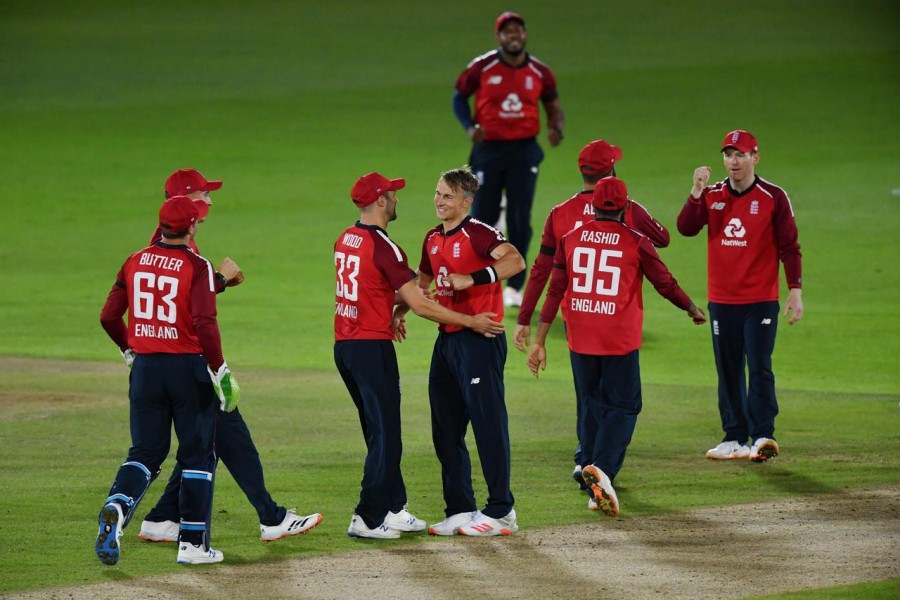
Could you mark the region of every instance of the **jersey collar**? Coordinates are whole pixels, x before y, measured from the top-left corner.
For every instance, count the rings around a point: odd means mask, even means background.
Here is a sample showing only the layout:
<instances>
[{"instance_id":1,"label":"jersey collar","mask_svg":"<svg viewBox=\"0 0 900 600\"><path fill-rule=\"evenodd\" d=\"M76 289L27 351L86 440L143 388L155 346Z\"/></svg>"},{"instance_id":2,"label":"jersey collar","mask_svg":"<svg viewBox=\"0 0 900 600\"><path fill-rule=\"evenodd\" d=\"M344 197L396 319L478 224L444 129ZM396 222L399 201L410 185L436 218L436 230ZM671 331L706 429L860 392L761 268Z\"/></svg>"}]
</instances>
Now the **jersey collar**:
<instances>
[{"instance_id":1,"label":"jersey collar","mask_svg":"<svg viewBox=\"0 0 900 600\"><path fill-rule=\"evenodd\" d=\"M471 219L471 215L466 215L461 223L456 227L449 231L444 231L444 226L442 223L440 226L440 232L444 237L449 237L460 231Z\"/></svg>"},{"instance_id":2,"label":"jersey collar","mask_svg":"<svg viewBox=\"0 0 900 600\"><path fill-rule=\"evenodd\" d=\"M753 183L745 190L741 192L736 191L730 184L730 178L725 178L725 184L729 192L732 197L740 197L749 193L756 187L759 181L759 176L755 174Z\"/></svg>"},{"instance_id":3,"label":"jersey collar","mask_svg":"<svg viewBox=\"0 0 900 600\"><path fill-rule=\"evenodd\" d=\"M387 233L384 229L377 225L371 225L363 224L359 221L357 221L354 226L364 229L375 231L381 231Z\"/></svg>"}]
</instances>

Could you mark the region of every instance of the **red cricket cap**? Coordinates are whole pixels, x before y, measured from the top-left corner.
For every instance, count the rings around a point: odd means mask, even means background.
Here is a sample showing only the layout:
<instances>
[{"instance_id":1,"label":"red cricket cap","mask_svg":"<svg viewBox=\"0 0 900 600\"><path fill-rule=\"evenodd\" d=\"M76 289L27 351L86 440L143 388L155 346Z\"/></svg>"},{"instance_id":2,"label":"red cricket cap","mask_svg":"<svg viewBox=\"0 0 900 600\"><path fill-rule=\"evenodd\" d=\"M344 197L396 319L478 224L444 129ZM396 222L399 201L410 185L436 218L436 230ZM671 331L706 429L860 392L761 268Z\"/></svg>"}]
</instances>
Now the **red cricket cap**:
<instances>
[{"instance_id":1,"label":"red cricket cap","mask_svg":"<svg viewBox=\"0 0 900 600\"><path fill-rule=\"evenodd\" d=\"M756 138L750 133L744 130L734 130L726 135L721 150L723 151L729 147L733 147L740 151L745 153L752 152L758 152L758 146Z\"/></svg>"},{"instance_id":2,"label":"red cricket cap","mask_svg":"<svg viewBox=\"0 0 900 600\"><path fill-rule=\"evenodd\" d=\"M190 226L196 223L199 217L197 203L183 195L179 195L168 198L162 205L159 211L159 224L162 230L169 233L186 231Z\"/></svg>"},{"instance_id":3,"label":"red cricket cap","mask_svg":"<svg viewBox=\"0 0 900 600\"><path fill-rule=\"evenodd\" d=\"M622 159L622 151L616 146L612 145L602 139L590 142L580 151L578 159L579 163L579 168L586 173L601 173L607 171L612 168L616 160Z\"/></svg>"},{"instance_id":4,"label":"red cricket cap","mask_svg":"<svg viewBox=\"0 0 900 600\"><path fill-rule=\"evenodd\" d=\"M401 178L395 179L389 179L376 172L373 172L360 177L356 182L352 188L350 194L353 201L357 206L362 207L368 206L375 201L386 192L399 190L405 188L405 179Z\"/></svg>"},{"instance_id":5,"label":"red cricket cap","mask_svg":"<svg viewBox=\"0 0 900 600\"><path fill-rule=\"evenodd\" d=\"M603 210L618 210L624 208L628 201L626 185L623 181L613 176L609 176L602 179L598 182L594 190L593 199L593 207Z\"/></svg>"},{"instance_id":6,"label":"red cricket cap","mask_svg":"<svg viewBox=\"0 0 900 600\"><path fill-rule=\"evenodd\" d=\"M506 22L512 20L518 21L524 28L525 24L525 20L518 14L514 12L507 11L498 16L496 20L495 29L495 33L499 33L502 29Z\"/></svg>"},{"instance_id":7,"label":"red cricket cap","mask_svg":"<svg viewBox=\"0 0 900 600\"><path fill-rule=\"evenodd\" d=\"M222 186L222 181L209 181L198 171L194 169L180 169L171 174L165 183L165 191L169 196L184 195L199 191L204 191L208 192L220 189Z\"/></svg>"}]
</instances>

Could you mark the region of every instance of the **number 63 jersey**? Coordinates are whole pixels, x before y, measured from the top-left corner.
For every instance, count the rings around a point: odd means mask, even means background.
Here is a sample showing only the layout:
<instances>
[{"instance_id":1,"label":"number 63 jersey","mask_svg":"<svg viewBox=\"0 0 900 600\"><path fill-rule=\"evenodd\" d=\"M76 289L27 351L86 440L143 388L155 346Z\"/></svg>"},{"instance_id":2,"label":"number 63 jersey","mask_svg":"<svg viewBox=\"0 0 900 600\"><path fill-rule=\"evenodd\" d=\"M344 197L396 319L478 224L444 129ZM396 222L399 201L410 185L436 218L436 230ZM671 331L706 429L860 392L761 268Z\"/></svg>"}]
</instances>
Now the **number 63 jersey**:
<instances>
[{"instance_id":1,"label":"number 63 jersey","mask_svg":"<svg viewBox=\"0 0 900 600\"><path fill-rule=\"evenodd\" d=\"M625 355L641 347L643 315L642 285L645 275L660 294L685 311L690 305L690 300L672 276L647 237L618 221L593 220L563 236L557 249L547 298L541 312L541 321L552 322L560 303L566 320L568 345L573 352L591 355Z\"/></svg>"},{"instance_id":2,"label":"number 63 jersey","mask_svg":"<svg viewBox=\"0 0 900 600\"><path fill-rule=\"evenodd\" d=\"M402 249L391 240L381 227L357 223L341 233L334 246L334 258L336 277L335 311L334 318L335 341L350 340L389 340L394 338L391 324L396 291L416 276L409 266L407 258Z\"/></svg>"},{"instance_id":3,"label":"number 63 jersey","mask_svg":"<svg viewBox=\"0 0 900 600\"><path fill-rule=\"evenodd\" d=\"M210 365L221 364L221 340L216 319L216 298L214 289L214 270L206 259L196 254L187 245L172 245L159 242L129 256L122 266L101 314L101 321L112 339L121 347L125 345L140 354L162 353L175 354L205 354ZM127 333L122 318L127 309L128 314Z\"/></svg>"}]
</instances>

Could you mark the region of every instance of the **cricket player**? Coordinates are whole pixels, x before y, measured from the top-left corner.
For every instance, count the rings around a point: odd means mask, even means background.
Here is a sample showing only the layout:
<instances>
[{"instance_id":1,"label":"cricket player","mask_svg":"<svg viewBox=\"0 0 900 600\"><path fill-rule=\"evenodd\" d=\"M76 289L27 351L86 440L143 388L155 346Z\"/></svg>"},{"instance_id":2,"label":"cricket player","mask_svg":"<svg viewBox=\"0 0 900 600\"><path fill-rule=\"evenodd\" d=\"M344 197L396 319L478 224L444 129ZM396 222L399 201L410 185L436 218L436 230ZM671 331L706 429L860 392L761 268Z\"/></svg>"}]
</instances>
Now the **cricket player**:
<instances>
[{"instance_id":1,"label":"cricket player","mask_svg":"<svg viewBox=\"0 0 900 600\"><path fill-rule=\"evenodd\" d=\"M559 101L555 76L548 66L526 52L527 33L524 20L518 13L504 12L495 20L495 32L498 48L473 59L456 81L453 102L454 112L473 144L469 161L481 185L471 208L473 217L486 224L496 225L500 217L502 196L506 195L506 223L509 241L525 258L532 235L531 216L539 166L545 156L536 138L541 129L539 103L543 105L547 118L547 139L551 146L557 147L563 138L564 114ZM520 291L525 281L525 275L524 270L510 277L503 294L505 306L519 306L522 300ZM468 99L474 95L474 118Z\"/></svg>"},{"instance_id":2,"label":"cricket player","mask_svg":"<svg viewBox=\"0 0 900 600\"><path fill-rule=\"evenodd\" d=\"M101 325L124 354L132 353L129 394L132 445L118 473L100 512L95 552L102 563L113 565L119 562L121 535L169 451L172 424L179 442L176 460L182 471L179 496L179 545L177 563L188 564L222 562L223 554L209 547L209 523L215 467L214 442L216 406L231 410L236 405L239 389L222 355L221 339L216 318L216 299L213 270L208 261L193 252L187 244L197 228L198 212L193 200L177 195L165 201L159 211L162 240L130 256L120 270L100 315ZM127 310L128 325L122 319Z\"/></svg>"},{"instance_id":3,"label":"cricket player","mask_svg":"<svg viewBox=\"0 0 900 600\"><path fill-rule=\"evenodd\" d=\"M779 310L779 261L783 264L789 290L784 311L791 325L803 317L801 256L797 227L791 202L783 189L755 174L759 153L757 139L747 130L735 130L726 135L721 147L727 178L708 186L712 168L704 165L695 169L691 192L678 217L677 226L681 235L694 236L707 227L708 295L714 355L718 377L718 405L724 436L721 443L707 451L707 457L715 460L744 459L762 463L778 455L779 447L774 435L778 407L772 362Z\"/></svg>"},{"instance_id":4,"label":"cricket player","mask_svg":"<svg viewBox=\"0 0 900 600\"><path fill-rule=\"evenodd\" d=\"M504 325L494 320L497 314L488 311L474 316L455 312L426 298L416 284L416 278L402 249L388 237L387 227L397 216L397 192L405 187L405 179L389 179L375 172L360 177L351 189L350 198L359 210L359 220L339 236L334 247L336 286L334 318L334 361L357 409L367 451L359 500L348 528L348 536L375 539L396 539L404 532L422 531L428 525L407 510L407 494L400 467L402 451L400 411L401 393L398 367L393 341L402 341L406 337L405 314L409 310L429 320L471 330L479 337L493 338L503 333Z\"/></svg>"},{"instance_id":5,"label":"cricket player","mask_svg":"<svg viewBox=\"0 0 900 600\"><path fill-rule=\"evenodd\" d=\"M547 297L542 308L537 332L526 363L536 378L547 365L545 340L558 309L562 305L576 389L586 410L582 434L583 452L590 460L582 469L589 496L588 508L614 516L619 513L619 504L613 483L622 466L642 405L639 357L643 320L642 284L645 277L653 284L658 293L689 314L696 324L704 323L706 318L673 278L647 237L628 227L621 220L628 201L627 190L623 181L613 176L599 180L592 196L597 217L561 237L554 261L554 268Z\"/></svg>"},{"instance_id":6,"label":"cricket player","mask_svg":"<svg viewBox=\"0 0 900 600\"><path fill-rule=\"evenodd\" d=\"M259 454L248 427L238 407L228 413L218 408L216 412L216 455L224 464L255 510L259 519L260 541L269 542L306 533L321 523L323 517L320 513L300 514L275 502L265 484L264 473ZM179 530L178 517L179 490L183 473L176 463L163 494L142 522L139 538L153 542L176 542ZM177 169L165 181L165 197L183 195L193 200L198 213L198 223L205 220L212 204L210 192L222 188L222 181L208 180L196 169ZM215 273L215 285L217 293L243 282L243 273L234 261L226 256ZM151 238L151 244L160 240L161 232L158 227ZM199 255L199 250L192 235L189 241L190 248Z\"/></svg>"},{"instance_id":7,"label":"cricket player","mask_svg":"<svg viewBox=\"0 0 900 600\"><path fill-rule=\"evenodd\" d=\"M620 148L601 139L592 141L583 147L578 156L578 164L582 180L583 190L552 209L545 222L540 249L529 274L514 334L514 345L521 351L526 352L530 345L530 322L538 301L550 276L559 240L568 232L594 219L593 192L598 181L615 173L615 163L623 156ZM629 198L623 213L624 224L646 235L655 247L662 248L668 246L670 239L668 230L648 213L643 206L633 199ZM574 454L575 467L572 476L581 489L585 489L582 473L582 465L588 464L589 460L582 452L581 429L587 408L576 402L576 433L579 441ZM576 389L576 399L580 397Z\"/></svg>"},{"instance_id":8,"label":"cricket player","mask_svg":"<svg viewBox=\"0 0 900 600\"><path fill-rule=\"evenodd\" d=\"M428 529L434 535L496 536L514 534L518 529L513 495L510 488L510 448L503 373L507 354L505 334L488 339L464 326L446 324L440 326L433 352L428 384L434 447L441 465L446 518ZM479 186L478 179L467 166L442 173L436 188L434 200L437 216L441 223L426 233L418 270L418 284L427 291L434 282L436 299L444 306L466 314L493 312L498 323L503 319L501 281L523 270L526 264L517 249L496 229L468 215ZM478 511L471 479L471 461L464 437L471 421L488 495L484 508Z\"/></svg>"}]
</instances>

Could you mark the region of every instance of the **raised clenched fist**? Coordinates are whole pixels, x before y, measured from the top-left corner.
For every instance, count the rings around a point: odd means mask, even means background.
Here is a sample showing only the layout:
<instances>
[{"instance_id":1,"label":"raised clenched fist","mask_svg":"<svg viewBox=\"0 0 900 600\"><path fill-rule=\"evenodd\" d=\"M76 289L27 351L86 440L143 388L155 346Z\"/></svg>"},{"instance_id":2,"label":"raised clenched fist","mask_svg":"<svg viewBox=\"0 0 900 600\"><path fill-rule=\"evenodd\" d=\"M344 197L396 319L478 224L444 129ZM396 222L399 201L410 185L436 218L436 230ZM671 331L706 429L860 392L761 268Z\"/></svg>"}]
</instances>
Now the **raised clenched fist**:
<instances>
[{"instance_id":1,"label":"raised clenched fist","mask_svg":"<svg viewBox=\"0 0 900 600\"><path fill-rule=\"evenodd\" d=\"M232 259L225 257L216 270L225 278L227 287L232 287L238 285L243 282L244 278L242 271Z\"/></svg>"},{"instance_id":2,"label":"raised clenched fist","mask_svg":"<svg viewBox=\"0 0 900 600\"><path fill-rule=\"evenodd\" d=\"M693 186L691 194L694 198L700 198L702 191L707 185L711 175L711 168L708 166L702 166L695 169L693 176Z\"/></svg>"}]
</instances>

